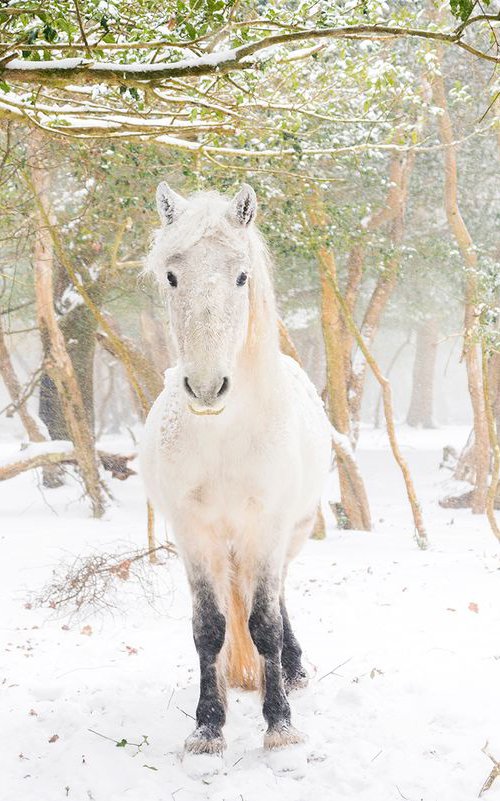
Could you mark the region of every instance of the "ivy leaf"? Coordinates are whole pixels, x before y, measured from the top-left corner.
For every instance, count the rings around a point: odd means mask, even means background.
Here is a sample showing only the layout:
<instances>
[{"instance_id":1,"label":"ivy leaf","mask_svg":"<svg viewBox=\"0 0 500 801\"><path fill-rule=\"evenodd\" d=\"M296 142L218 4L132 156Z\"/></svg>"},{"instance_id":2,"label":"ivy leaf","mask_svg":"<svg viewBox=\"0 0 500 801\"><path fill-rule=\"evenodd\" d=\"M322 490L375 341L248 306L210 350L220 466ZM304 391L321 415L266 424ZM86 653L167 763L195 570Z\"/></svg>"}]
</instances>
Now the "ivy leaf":
<instances>
[{"instance_id":1,"label":"ivy leaf","mask_svg":"<svg viewBox=\"0 0 500 801\"><path fill-rule=\"evenodd\" d=\"M32 44L35 42L39 35L39 28L33 28L29 30L28 30L26 34L26 40L27 44Z\"/></svg>"},{"instance_id":2,"label":"ivy leaf","mask_svg":"<svg viewBox=\"0 0 500 801\"><path fill-rule=\"evenodd\" d=\"M476 4L475 0L450 0L450 7L452 14L463 22L466 22L469 18ZM484 5L488 6L490 4L490 0L484 0Z\"/></svg>"},{"instance_id":3,"label":"ivy leaf","mask_svg":"<svg viewBox=\"0 0 500 801\"><path fill-rule=\"evenodd\" d=\"M124 737L123 739L119 741L116 743L116 747L123 748L125 748L127 745L127 741Z\"/></svg>"},{"instance_id":4,"label":"ivy leaf","mask_svg":"<svg viewBox=\"0 0 500 801\"><path fill-rule=\"evenodd\" d=\"M58 32L51 25L47 24L43 27L43 32L45 40L50 43L56 41L58 38Z\"/></svg>"}]
</instances>

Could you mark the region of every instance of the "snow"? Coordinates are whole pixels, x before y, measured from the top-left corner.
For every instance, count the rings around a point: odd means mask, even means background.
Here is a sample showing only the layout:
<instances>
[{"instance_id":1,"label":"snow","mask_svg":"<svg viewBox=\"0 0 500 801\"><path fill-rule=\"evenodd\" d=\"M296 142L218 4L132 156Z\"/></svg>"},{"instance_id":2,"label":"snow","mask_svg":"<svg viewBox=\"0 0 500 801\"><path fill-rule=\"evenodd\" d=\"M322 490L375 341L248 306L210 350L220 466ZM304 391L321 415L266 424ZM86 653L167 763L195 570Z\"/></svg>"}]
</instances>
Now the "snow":
<instances>
[{"instance_id":1,"label":"snow","mask_svg":"<svg viewBox=\"0 0 500 801\"><path fill-rule=\"evenodd\" d=\"M311 674L310 686L291 697L295 725L309 736L306 744L271 754L262 750L263 724L257 695L230 691L225 757L182 757L182 742L192 729L197 697L197 662L190 629L190 601L182 566L176 558L150 570L154 601L134 580L119 582L112 614L92 613L64 618L26 603L51 578L53 569L77 554L145 547L145 507L139 479L109 482L116 501L102 521L90 520L77 483L41 494L34 472L0 484L0 619L2 739L0 745L2 798L44 801L92 799L96 801L240 801L315 801L321 797L358 801L472 801L493 767L481 750L488 739L490 752L500 759L500 696L499 591L500 549L483 518L464 510L444 510L436 503L448 474L438 469L444 443L460 447L469 433L464 427L416 431L398 428L400 444L413 472L429 532L430 550L422 552L416 547L402 480L388 451L385 432L362 430L358 461L371 499L374 533L336 531L330 526L326 542L310 541L290 569L287 604ZM130 441L101 443L107 450L130 450ZM500 799L499 778L485 795L488 800ZM145 735L148 743L117 748L114 740L141 744ZM0 457L12 454L13 444L0 447ZM163 525L157 521L157 538L163 537Z\"/></svg>"},{"instance_id":2,"label":"snow","mask_svg":"<svg viewBox=\"0 0 500 801\"><path fill-rule=\"evenodd\" d=\"M80 57L41 61L33 61L17 58L11 59L6 65L7 70L22 71L29 70L62 71L86 68L91 72L144 73L144 77L153 76L166 70L176 71L196 67L216 67L237 57L239 51L233 48L209 53L199 56L172 62L144 63L139 62L125 63L102 61L94 61ZM244 57L243 61L248 61Z\"/></svg>"},{"instance_id":3,"label":"snow","mask_svg":"<svg viewBox=\"0 0 500 801\"><path fill-rule=\"evenodd\" d=\"M361 374L365 368L366 362L365 356L359 347L357 347L354 355L352 369L352 373L357 376Z\"/></svg>"},{"instance_id":4,"label":"snow","mask_svg":"<svg viewBox=\"0 0 500 801\"><path fill-rule=\"evenodd\" d=\"M28 444L22 443L11 443L0 448L0 468L11 464L15 461L21 460L26 461L43 454L62 453L70 453L74 451L74 446L72 442L64 440L53 440L46 442L32 442ZM0 509L4 509L1 505Z\"/></svg>"}]
</instances>

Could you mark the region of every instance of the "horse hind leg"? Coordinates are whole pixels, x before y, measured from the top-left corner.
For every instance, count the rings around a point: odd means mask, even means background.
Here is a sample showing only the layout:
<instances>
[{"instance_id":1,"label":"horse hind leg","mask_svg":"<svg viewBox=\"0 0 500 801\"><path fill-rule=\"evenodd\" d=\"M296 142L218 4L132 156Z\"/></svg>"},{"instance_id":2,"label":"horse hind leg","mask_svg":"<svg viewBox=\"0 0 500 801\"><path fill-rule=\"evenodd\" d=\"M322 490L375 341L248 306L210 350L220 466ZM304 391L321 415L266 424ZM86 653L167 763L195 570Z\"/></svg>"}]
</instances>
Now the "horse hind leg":
<instances>
[{"instance_id":1,"label":"horse hind leg","mask_svg":"<svg viewBox=\"0 0 500 801\"><path fill-rule=\"evenodd\" d=\"M308 683L308 675L302 664L302 650L293 632L285 602L284 591L284 583L289 562L298 552L313 530L317 514L316 509L296 525L293 532L287 555L287 560L283 578L280 600L280 607L283 623L283 645L281 657L285 690L288 693L293 690L305 687Z\"/></svg>"},{"instance_id":2,"label":"horse hind leg","mask_svg":"<svg viewBox=\"0 0 500 801\"><path fill-rule=\"evenodd\" d=\"M205 753L221 753L226 746L222 731L225 721L226 696L225 691L225 679L220 663L220 656L225 638L226 622L212 582L205 572L199 569L191 570L189 575L193 598L193 634L200 665L200 694L196 714L196 729L187 739L185 743L186 751L198 754Z\"/></svg>"},{"instance_id":3,"label":"horse hind leg","mask_svg":"<svg viewBox=\"0 0 500 801\"><path fill-rule=\"evenodd\" d=\"M281 655L281 661L283 673L284 686L287 694L291 691L301 688L306 687L308 683L308 675L302 664L302 650L293 632L285 602L283 593L280 598L280 609L283 622L283 645Z\"/></svg>"}]
</instances>

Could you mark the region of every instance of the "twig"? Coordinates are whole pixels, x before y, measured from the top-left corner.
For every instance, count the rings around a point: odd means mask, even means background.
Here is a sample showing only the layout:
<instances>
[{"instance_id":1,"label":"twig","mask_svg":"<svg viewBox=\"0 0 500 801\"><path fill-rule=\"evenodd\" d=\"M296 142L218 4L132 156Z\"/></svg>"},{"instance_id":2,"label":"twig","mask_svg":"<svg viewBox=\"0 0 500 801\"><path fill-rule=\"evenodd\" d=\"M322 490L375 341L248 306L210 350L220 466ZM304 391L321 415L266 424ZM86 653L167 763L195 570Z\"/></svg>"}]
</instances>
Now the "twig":
<instances>
[{"instance_id":1,"label":"twig","mask_svg":"<svg viewBox=\"0 0 500 801\"><path fill-rule=\"evenodd\" d=\"M193 719L191 720L195 720L195 717L188 713L184 710L178 706L175 707L187 717Z\"/></svg>"},{"instance_id":2,"label":"twig","mask_svg":"<svg viewBox=\"0 0 500 801\"><path fill-rule=\"evenodd\" d=\"M92 59L92 54L85 32L79 6L78 0L74 0L74 4L76 12L77 19L85 49L89 58Z\"/></svg>"},{"instance_id":3,"label":"twig","mask_svg":"<svg viewBox=\"0 0 500 801\"><path fill-rule=\"evenodd\" d=\"M118 582L126 581L132 576L141 582L141 572L135 567L150 555L150 549L119 554L95 554L84 557L78 557L70 564L63 564L55 574L51 582L42 588L34 600L34 605L56 609L73 606L79 612L85 608L92 609L109 606L108 595ZM171 555L176 554L175 548L170 542L156 547L157 552L161 550Z\"/></svg>"},{"instance_id":4,"label":"twig","mask_svg":"<svg viewBox=\"0 0 500 801\"><path fill-rule=\"evenodd\" d=\"M500 762L491 755L488 750L488 740L485 744L481 750L493 763L494 766L491 771L487 778L483 784L479 793L477 797L481 797L486 791L490 789L493 783L498 776L500 776Z\"/></svg>"},{"instance_id":5,"label":"twig","mask_svg":"<svg viewBox=\"0 0 500 801\"><path fill-rule=\"evenodd\" d=\"M139 752L143 745L149 745L148 736L142 734L143 738L142 743L136 743L130 742L124 738L120 740L115 739L90 728L87 730L93 733L102 738L115 743L116 746L119 747L131 746L137 748Z\"/></svg>"},{"instance_id":6,"label":"twig","mask_svg":"<svg viewBox=\"0 0 500 801\"><path fill-rule=\"evenodd\" d=\"M352 660L352 657L349 657L349 658L335 667L327 673L322 676L317 680L320 681L330 675L335 674L337 670Z\"/></svg>"}]
</instances>

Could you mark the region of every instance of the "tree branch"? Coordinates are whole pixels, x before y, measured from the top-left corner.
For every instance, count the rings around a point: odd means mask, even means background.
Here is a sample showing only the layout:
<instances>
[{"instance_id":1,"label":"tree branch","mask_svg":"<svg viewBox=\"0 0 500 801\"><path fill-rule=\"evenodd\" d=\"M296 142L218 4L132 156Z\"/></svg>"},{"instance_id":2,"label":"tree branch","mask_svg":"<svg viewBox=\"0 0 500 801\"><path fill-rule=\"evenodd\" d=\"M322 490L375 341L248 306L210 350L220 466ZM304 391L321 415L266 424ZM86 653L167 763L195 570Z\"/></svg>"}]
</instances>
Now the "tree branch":
<instances>
[{"instance_id":1,"label":"tree branch","mask_svg":"<svg viewBox=\"0 0 500 801\"><path fill-rule=\"evenodd\" d=\"M215 74L219 75L237 70L257 68L263 63L249 58L254 55L287 44L311 40L336 39L348 39L413 38L448 44L453 44L478 57L494 63L500 63L500 56L492 56L462 41L460 32L448 32L378 24L297 30L267 36L236 48L211 53L170 63L126 63L102 62L76 58L35 62L17 58L13 58L1 67L0 73L5 81L19 79L28 84L75 85L100 84L130 86L159 85L173 78L196 77Z\"/></svg>"}]
</instances>

